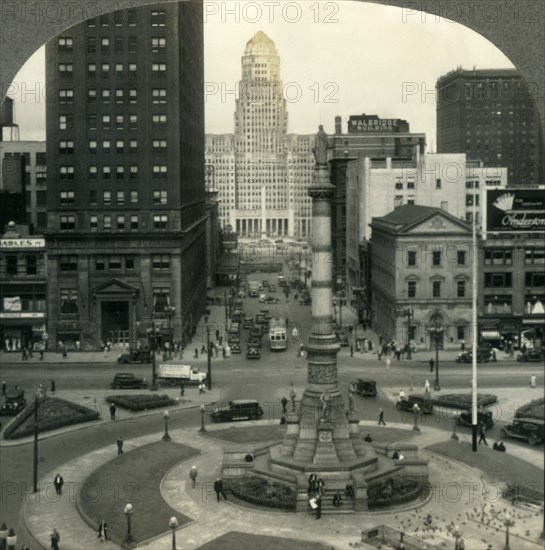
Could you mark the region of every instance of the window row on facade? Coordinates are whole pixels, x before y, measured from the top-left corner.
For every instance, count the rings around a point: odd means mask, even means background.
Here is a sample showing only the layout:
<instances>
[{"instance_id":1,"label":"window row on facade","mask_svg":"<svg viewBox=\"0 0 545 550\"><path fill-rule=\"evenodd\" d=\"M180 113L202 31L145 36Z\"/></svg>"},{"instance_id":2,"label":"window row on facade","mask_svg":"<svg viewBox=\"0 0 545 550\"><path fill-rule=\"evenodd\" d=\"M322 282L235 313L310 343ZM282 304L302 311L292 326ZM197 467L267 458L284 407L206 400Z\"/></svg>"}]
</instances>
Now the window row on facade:
<instances>
[{"instance_id":1,"label":"window row on facade","mask_svg":"<svg viewBox=\"0 0 545 550\"><path fill-rule=\"evenodd\" d=\"M428 261L427 258L431 256L431 265L438 267L445 264L450 266L454 264L460 266L467 266L468 254L466 250L458 250L432 251L431 254L427 251L423 251L419 252L410 249L407 253L407 265L412 266L423 265ZM418 255L420 255L420 261L418 261Z\"/></svg>"},{"instance_id":2,"label":"window row on facade","mask_svg":"<svg viewBox=\"0 0 545 550\"><path fill-rule=\"evenodd\" d=\"M115 122L115 129L120 130L127 129L134 130L138 129L138 114L130 114L127 116L119 114L113 117L110 115L103 115L102 120L103 128L107 129L104 124L111 126ZM74 130L74 115L70 114L58 115L58 130ZM164 127L167 123L167 114L152 114L151 121L153 127ZM87 129L92 130L97 130L97 114L89 114L87 120L88 124Z\"/></svg>"},{"instance_id":3,"label":"window row on facade","mask_svg":"<svg viewBox=\"0 0 545 550\"><path fill-rule=\"evenodd\" d=\"M102 205L109 206L113 204L113 198L115 195L115 204L124 206L127 197L129 204L137 204L139 200L139 192L136 190L128 191L120 190L113 192L109 190L102 191ZM76 194L74 190L59 191L59 204L63 206L74 205L76 201ZM152 201L154 205L168 205L168 190L152 190ZM92 205L98 205L98 190L89 190L89 203Z\"/></svg>"},{"instance_id":4,"label":"window row on facade","mask_svg":"<svg viewBox=\"0 0 545 550\"><path fill-rule=\"evenodd\" d=\"M408 280L406 288L407 296L409 298L413 298L422 299L431 297L432 298L465 298L469 296L467 291L469 282L466 280L456 280L456 296L451 296L445 295L445 285L443 280L434 280L430 281L431 285L425 285L424 291L418 280ZM427 291L426 295L422 294Z\"/></svg>"},{"instance_id":5,"label":"window row on facade","mask_svg":"<svg viewBox=\"0 0 545 550\"><path fill-rule=\"evenodd\" d=\"M117 79L123 79L126 66L129 79L135 80L144 76L142 71L137 72L137 63L129 63L125 64L121 63L110 64L109 62L102 62L101 64L91 63L87 63L87 79L96 79L99 73L101 79L109 79L114 73ZM160 63L150 63L151 78L161 78L166 77L167 69L167 64L162 62ZM68 62L58 62L58 73L60 77L67 78L73 78L74 72L74 63Z\"/></svg>"},{"instance_id":6,"label":"window row on facade","mask_svg":"<svg viewBox=\"0 0 545 550\"><path fill-rule=\"evenodd\" d=\"M118 139L113 141L109 139L105 139L100 142L102 154L111 152L115 149L115 153L126 153L124 152L134 153L138 152L138 139L130 140ZM75 144L74 140L59 140L58 145L58 150L59 154L75 154ZM152 152L157 153L162 153L166 152L167 146L167 139L151 139ZM88 140L87 147L89 153L94 154L98 152L98 140Z\"/></svg>"},{"instance_id":7,"label":"window row on facade","mask_svg":"<svg viewBox=\"0 0 545 550\"><path fill-rule=\"evenodd\" d=\"M116 179L125 179L125 165L116 165L114 173L110 165L104 165L102 168L102 179L110 179L115 172ZM74 180L76 174L74 165L60 165L58 172L59 180ZM166 178L168 173L168 166L160 164L162 165L153 165L151 169L151 178ZM88 177L95 180L98 176L98 168L96 165L88 166ZM131 179L135 179L138 175L138 165L130 165L128 172Z\"/></svg>"},{"instance_id":8,"label":"window row on facade","mask_svg":"<svg viewBox=\"0 0 545 550\"><path fill-rule=\"evenodd\" d=\"M89 215L89 230L96 230L101 229L106 231L110 231L114 229L113 223L115 222L115 230L122 231L127 229L136 230L140 230L140 218L138 214L128 215L117 215L105 214L100 216L96 215ZM76 216L71 214L59 215L59 229L63 231L72 231L77 229L76 224ZM154 214L152 217L152 228L155 230L164 230L168 229L169 221L168 215L164 214ZM101 222L101 226L99 228L99 222Z\"/></svg>"},{"instance_id":9,"label":"window row on facade","mask_svg":"<svg viewBox=\"0 0 545 550\"><path fill-rule=\"evenodd\" d=\"M101 271L136 270L141 269L140 258L136 255L127 254L129 255L111 254L113 255L98 255L93 257L92 263L96 271ZM170 271L171 263L171 254L151 254L151 268L155 271ZM78 272L78 261L79 257L76 255L60 255L58 261L59 271L64 272Z\"/></svg>"}]
</instances>

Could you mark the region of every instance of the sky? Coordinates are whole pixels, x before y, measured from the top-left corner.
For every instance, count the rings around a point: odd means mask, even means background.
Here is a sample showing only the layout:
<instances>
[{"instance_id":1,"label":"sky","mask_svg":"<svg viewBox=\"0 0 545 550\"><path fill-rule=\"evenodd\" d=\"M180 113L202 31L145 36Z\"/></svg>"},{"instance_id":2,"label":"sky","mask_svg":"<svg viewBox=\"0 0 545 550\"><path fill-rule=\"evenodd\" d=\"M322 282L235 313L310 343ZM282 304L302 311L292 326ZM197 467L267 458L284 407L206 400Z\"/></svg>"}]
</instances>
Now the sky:
<instances>
[{"instance_id":1,"label":"sky","mask_svg":"<svg viewBox=\"0 0 545 550\"><path fill-rule=\"evenodd\" d=\"M354 1L326 2L299 1L231 2L204 1L206 133L233 133L235 105L235 89L241 77L241 59L246 43L258 31L263 31L275 42L281 59L281 76L288 109L288 132L299 134L315 133L320 123L328 134L334 132L334 116L341 115L344 132L349 115L375 114L383 118L400 118L409 121L411 132L426 132L429 152L435 150L435 84L438 77L460 66L467 69L513 67L512 63L499 49L475 32L454 22L421 12L406 12L399 8L362 3ZM45 101L31 94L14 93L16 120L20 127L20 140L45 139ZM21 90L23 85L30 89L37 84L43 90L45 77L44 48L40 48L26 63L14 80L15 89Z\"/></svg>"}]
</instances>

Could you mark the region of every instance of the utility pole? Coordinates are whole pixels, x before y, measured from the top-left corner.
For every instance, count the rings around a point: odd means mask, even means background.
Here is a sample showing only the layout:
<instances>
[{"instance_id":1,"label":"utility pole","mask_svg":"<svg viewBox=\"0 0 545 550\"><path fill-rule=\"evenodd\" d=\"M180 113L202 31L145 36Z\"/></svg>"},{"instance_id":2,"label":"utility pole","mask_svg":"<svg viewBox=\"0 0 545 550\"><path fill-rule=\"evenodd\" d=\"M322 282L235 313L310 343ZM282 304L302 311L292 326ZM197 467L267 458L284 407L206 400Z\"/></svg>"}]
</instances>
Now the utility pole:
<instances>
[{"instance_id":1,"label":"utility pole","mask_svg":"<svg viewBox=\"0 0 545 550\"><path fill-rule=\"evenodd\" d=\"M211 357L210 334L210 329L209 325L206 326L207 342L207 380L208 390L212 390L212 383L211 362Z\"/></svg>"}]
</instances>

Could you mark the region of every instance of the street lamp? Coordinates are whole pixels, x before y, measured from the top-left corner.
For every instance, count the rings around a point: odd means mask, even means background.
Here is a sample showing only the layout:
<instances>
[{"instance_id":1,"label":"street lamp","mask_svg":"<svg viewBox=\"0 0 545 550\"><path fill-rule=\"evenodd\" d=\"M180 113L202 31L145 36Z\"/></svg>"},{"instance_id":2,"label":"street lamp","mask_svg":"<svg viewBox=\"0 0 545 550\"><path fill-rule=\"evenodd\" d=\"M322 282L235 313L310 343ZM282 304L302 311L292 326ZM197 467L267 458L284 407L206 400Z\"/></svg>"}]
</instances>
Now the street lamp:
<instances>
[{"instance_id":1,"label":"street lamp","mask_svg":"<svg viewBox=\"0 0 545 550\"><path fill-rule=\"evenodd\" d=\"M415 431L420 432L420 428L418 426L418 415L420 412L420 408L418 404L416 403L415 402L412 408L414 416L414 420L413 431Z\"/></svg>"},{"instance_id":2,"label":"street lamp","mask_svg":"<svg viewBox=\"0 0 545 550\"><path fill-rule=\"evenodd\" d=\"M435 364L435 380L434 391L440 391L439 376L439 342L443 335L443 328L442 324L439 320L435 320L434 327L429 329L430 337L435 337L435 349L436 353Z\"/></svg>"},{"instance_id":3,"label":"street lamp","mask_svg":"<svg viewBox=\"0 0 545 550\"><path fill-rule=\"evenodd\" d=\"M168 410L164 412L163 416L165 424L165 430L164 434L162 438L163 441L168 441L172 440L168 432L169 411Z\"/></svg>"},{"instance_id":4,"label":"street lamp","mask_svg":"<svg viewBox=\"0 0 545 550\"><path fill-rule=\"evenodd\" d=\"M128 503L124 508L124 512L127 518L127 532L126 537L124 542L125 546L130 547L132 546L133 540L131 530L131 517L133 512L133 508L132 504Z\"/></svg>"},{"instance_id":5,"label":"street lamp","mask_svg":"<svg viewBox=\"0 0 545 550\"><path fill-rule=\"evenodd\" d=\"M156 391L157 389L156 364L156 357L157 341L158 335L157 328L152 321L152 327L148 331L149 346L150 348L152 359L152 384L149 390Z\"/></svg>"},{"instance_id":6,"label":"street lamp","mask_svg":"<svg viewBox=\"0 0 545 550\"><path fill-rule=\"evenodd\" d=\"M38 465L39 461L38 454L38 436L39 430L38 426L39 414L39 407L40 399L44 396L44 392L41 386L35 391L34 414L34 442L33 465L33 492L34 494L38 492Z\"/></svg>"},{"instance_id":7,"label":"street lamp","mask_svg":"<svg viewBox=\"0 0 545 550\"><path fill-rule=\"evenodd\" d=\"M204 404L202 402L200 406L201 418L201 428L199 429L199 433L206 433L207 431L205 427L205 416L206 408Z\"/></svg>"},{"instance_id":8,"label":"street lamp","mask_svg":"<svg viewBox=\"0 0 545 550\"><path fill-rule=\"evenodd\" d=\"M404 314L407 318L407 358L408 360L412 359L411 344L411 318L414 318L414 308L404 308Z\"/></svg>"},{"instance_id":9,"label":"street lamp","mask_svg":"<svg viewBox=\"0 0 545 550\"><path fill-rule=\"evenodd\" d=\"M206 326L207 346L207 380L208 390L212 390L212 383L211 362L211 358L212 352L210 342L210 329L209 325Z\"/></svg>"},{"instance_id":10,"label":"street lamp","mask_svg":"<svg viewBox=\"0 0 545 550\"><path fill-rule=\"evenodd\" d=\"M173 338L173 327L171 326L171 322L172 318L174 315L175 311L175 307L173 306L166 306L164 309L166 314L168 318L168 322L169 346L168 352L169 356L169 359L172 358Z\"/></svg>"},{"instance_id":11,"label":"street lamp","mask_svg":"<svg viewBox=\"0 0 545 550\"><path fill-rule=\"evenodd\" d=\"M172 550L176 550L176 530L179 525L178 519L174 516L170 518L169 522L169 526L172 530Z\"/></svg>"},{"instance_id":12,"label":"street lamp","mask_svg":"<svg viewBox=\"0 0 545 550\"><path fill-rule=\"evenodd\" d=\"M506 529L505 540L505 544L503 550L510 550L509 533L509 528L513 526L514 522L511 518L510 514L506 513L504 516L503 522Z\"/></svg>"},{"instance_id":13,"label":"street lamp","mask_svg":"<svg viewBox=\"0 0 545 550\"><path fill-rule=\"evenodd\" d=\"M454 550L460 550L460 545L461 547L459 540L461 537L463 533L460 529L459 525L456 524L453 528L452 530L452 534L455 539L455 545Z\"/></svg>"}]
</instances>

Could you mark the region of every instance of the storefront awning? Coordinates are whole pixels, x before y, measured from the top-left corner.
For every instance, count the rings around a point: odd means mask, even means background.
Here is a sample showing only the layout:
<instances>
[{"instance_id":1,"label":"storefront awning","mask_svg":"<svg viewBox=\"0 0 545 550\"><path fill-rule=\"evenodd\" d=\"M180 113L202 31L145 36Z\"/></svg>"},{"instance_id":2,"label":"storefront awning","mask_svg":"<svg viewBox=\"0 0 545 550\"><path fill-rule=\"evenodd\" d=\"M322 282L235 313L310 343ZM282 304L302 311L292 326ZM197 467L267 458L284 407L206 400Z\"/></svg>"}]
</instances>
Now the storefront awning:
<instances>
[{"instance_id":1,"label":"storefront awning","mask_svg":"<svg viewBox=\"0 0 545 550\"><path fill-rule=\"evenodd\" d=\"M486 331L481 331L481 336L483 339L492 340L500 339L501 336L499 331L495 330L484 330Z\"/></svg>"}]
</instances>

